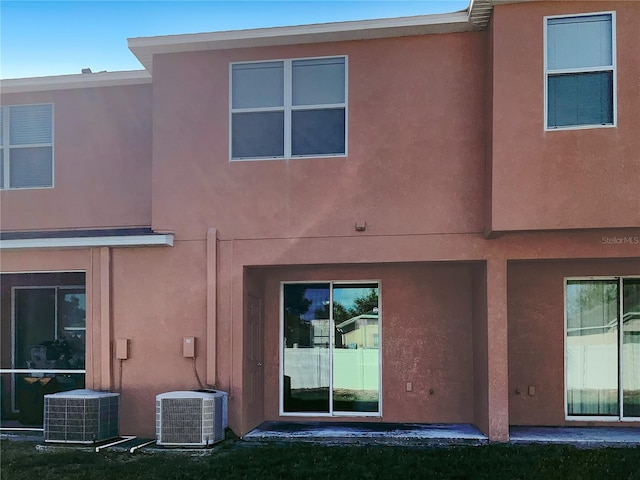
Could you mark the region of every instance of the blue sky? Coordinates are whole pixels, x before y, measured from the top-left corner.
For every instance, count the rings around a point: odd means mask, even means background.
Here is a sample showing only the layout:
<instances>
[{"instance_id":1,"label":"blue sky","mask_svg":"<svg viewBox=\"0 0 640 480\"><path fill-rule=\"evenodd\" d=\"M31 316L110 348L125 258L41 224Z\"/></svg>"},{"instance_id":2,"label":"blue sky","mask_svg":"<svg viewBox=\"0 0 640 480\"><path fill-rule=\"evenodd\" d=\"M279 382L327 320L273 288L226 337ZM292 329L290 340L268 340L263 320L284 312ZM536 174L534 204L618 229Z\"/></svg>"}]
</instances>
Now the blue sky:
<instances>
[{"instance_id":1,"label":"blue sky","mask_svg":"<svg viewBox=\"0 0 640 480\"><path fill-rule=\"evenodd\" d=\"M143 68L127 47L127 38L148 36L216 31L392 17L451 12L466 9L469 0L438 0L432 1L406 0L350 0L303 0L258 1L242 0L221 1L211 0L186 1L164 0L114 0L110 1L90 0L60 1L0 0L0 78L18 78L79 73L84 66L96 71L134 70Z\"/></svg>"}]
</instances>

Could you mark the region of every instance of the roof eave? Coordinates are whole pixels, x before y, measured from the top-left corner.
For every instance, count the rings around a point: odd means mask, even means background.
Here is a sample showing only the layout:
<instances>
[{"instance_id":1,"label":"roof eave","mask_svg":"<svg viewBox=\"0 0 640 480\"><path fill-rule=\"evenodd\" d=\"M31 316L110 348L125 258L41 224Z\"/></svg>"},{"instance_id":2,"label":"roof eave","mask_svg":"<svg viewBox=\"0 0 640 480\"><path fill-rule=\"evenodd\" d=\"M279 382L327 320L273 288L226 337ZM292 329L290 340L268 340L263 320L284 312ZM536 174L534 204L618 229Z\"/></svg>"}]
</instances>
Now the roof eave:
<instances>
[{"instance_id":1,"label":"roof eave","mask_svg":"<svg viewBox=\"0 0 640 480\"><path fill-rule=\"evenodd\" d=\"M279 27L192 34L131 38L127 40L129 48L148 71L152 71L154 54L174 53L183 52L288 45L357 40L441 33L451 33L476 30L480 27L469 22L469 11L462 11L453 13L404 17L385 19L342 22L283 27Z\"/></svg>"},{"instance_id":2,"label":"roof eave","mask_svg":"<svg viewBox=\"0 0 640 480\"><path fill-rule=\"evenodd\" d=\"M128 39L128 47L147 70L109 72L0 80L0 93L5 94L83 88L150 84L154 54L287 45L357 40L483 30L488 24L494 5L525 2L534 0L470 0L469 9L459 12L370 20L340 22L306 25L190 34L132 38Z\"/></svg>"},{"instance_id":3,"label":"roof eave","mask_svg":"<svg viewBox=\"0 0 640 480\"><path fill-rule=\"evenodd\" d=\"M4 94L56 90L117 86L145 84L150 84L152 80L149 72L145 70L135 70L133 71L125 71L93 73L40 77L9 79L0 80L0 93Z\"/></svg>"}]
</instances>

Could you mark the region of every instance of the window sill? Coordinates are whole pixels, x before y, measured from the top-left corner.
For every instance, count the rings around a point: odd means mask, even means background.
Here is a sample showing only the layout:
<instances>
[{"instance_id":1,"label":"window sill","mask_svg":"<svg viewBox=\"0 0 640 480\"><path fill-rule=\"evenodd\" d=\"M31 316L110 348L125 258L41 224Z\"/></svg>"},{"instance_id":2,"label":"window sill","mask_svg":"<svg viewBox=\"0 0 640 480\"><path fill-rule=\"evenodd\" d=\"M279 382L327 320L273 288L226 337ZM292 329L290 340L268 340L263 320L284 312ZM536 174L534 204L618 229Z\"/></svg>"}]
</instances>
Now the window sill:
<instances>
[{"instance_id":1,"label":"window sill","mask_svg":"<svg viewBox=\"0 0 640 480\"><path fill-rule=\"evenodd\" d=\"M382 414L379 412L357 412L334 412L333 414L325 412L280 412L279 415L281 417L307 417L330 418L352 418L361 417L378 418L382 418Z\"/></svg>"},{"instance_id":2,"label":"window sill","mask_svg":"<svg viewBox=\"0 0 640 480\"><path fill-rule=\"evenodd\" d=\"M556 131L579 130L595 129L608 128L615 128L618 126L615 124L591 124L589 125L562 126L556 127L546 127L545 130L551 132Z\"/></svg>"},{"instance_id":3,"label":"window sill","mask_svg":"<svg viewBox=\"0 0 640 480\"><path fill-rule=\"evenodd\" d=\"M584 416L566 416L565 419L566 421L577 422L609 422L613 423L630 422L640 422L640 417L621 417L617 415L605 416L592 416L586 415Z\"/></svg>"},{"instance_id":4,"label":"window sill","mask_svg":"<svg viewBox=\"0 0 640 480\"><path fill-rule=\"evenodd\" d=\"M18 187L0 188L0 191L15 191L34 190L49 190L54 188L54 186L39 186L37 187Z\"/></svg>"},{"instance_id":5,"label":"window sill","mask_svg":"<svg viewBox=\"0 0 640 480\"><path fill-rule=\"evenodd\" d=\"M337 158L345 158L349 155L345 154L327 154L323 155L296 156L286 157L265 157L243 158L231 158L229 162L237 162L260 161L279 161L297 160L314 159Z\"/></svg>"}]
</instances>

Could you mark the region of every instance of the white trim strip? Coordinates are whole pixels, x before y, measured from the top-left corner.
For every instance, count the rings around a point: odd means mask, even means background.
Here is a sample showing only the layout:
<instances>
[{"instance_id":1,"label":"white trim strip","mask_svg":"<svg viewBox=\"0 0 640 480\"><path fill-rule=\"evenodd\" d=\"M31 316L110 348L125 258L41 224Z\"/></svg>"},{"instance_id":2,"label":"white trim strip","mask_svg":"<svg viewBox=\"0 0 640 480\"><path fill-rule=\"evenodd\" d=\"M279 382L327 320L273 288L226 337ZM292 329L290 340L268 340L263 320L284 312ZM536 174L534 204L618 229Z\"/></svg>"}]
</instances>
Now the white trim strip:
<instances>
[{"instance_id":1,"label":"white trim strip","mask_svg":"<svg viewBox=\"0 0 640 480\"><path fill-rule=\"evenodd\" d=\"M85 369L76 370L72 369L38 369L32 368L30 369L0 369L0 374L14 373L15 374L63 374L87 374Z\"/></svg>"},{"instance_id":2,"label":"white trim strip","mask_svg":"<svg viewBox=\"0 0 640 480\"><path fill-rule=\"evenodd\" d=\"M0 250L16 249L55 248L108 247L174 246L174 234L155 234L153 235L108 236L86 237L58 238L42 238L26 239L0 240Z\"/></svg>"},{"instance_id":3,"label":"white trim strip","mask_svg":"<svg viewBox=\"0 0 640 480\"><path fill-rule=\"evenodd\" d=\"M44 429L35 427L31 428L27 427L26 428L16 427L0 427L0 431L3 432L15 431L22 432L44 432Z\"/></svg>"}]
</instances>

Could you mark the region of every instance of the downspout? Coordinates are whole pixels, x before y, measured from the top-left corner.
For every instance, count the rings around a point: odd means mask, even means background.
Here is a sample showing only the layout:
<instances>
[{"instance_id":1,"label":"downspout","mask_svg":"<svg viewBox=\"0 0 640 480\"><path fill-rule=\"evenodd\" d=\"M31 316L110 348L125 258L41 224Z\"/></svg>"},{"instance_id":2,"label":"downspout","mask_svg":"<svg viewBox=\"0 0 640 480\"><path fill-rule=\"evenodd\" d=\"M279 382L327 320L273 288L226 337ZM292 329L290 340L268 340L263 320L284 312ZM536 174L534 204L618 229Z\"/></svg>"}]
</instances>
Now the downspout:
<instances>
[{"instance_id":1,"label":"downspout","mask_svg":"<svg viewBox=\"0 0 640 480\"><path fill-rule=\"evenodd\" d=\"M101 372L101 389L105 391L110 391L112 384L111 347L111 251L110 247L100 247L100 340Z\"/></svg>"},{"instance_id":2,"label":"downspout","mask_svg":"<svg viewBox=\"0 0 640 480\"><path fill-rule=\"evenodd\" d=\"M218 246L217 229L213 228L209 228L207 233L206 242L206 263L207 267L206 288L206 353L206 384L217 388L217 298Z\"/></svg>"}]
</instances>

